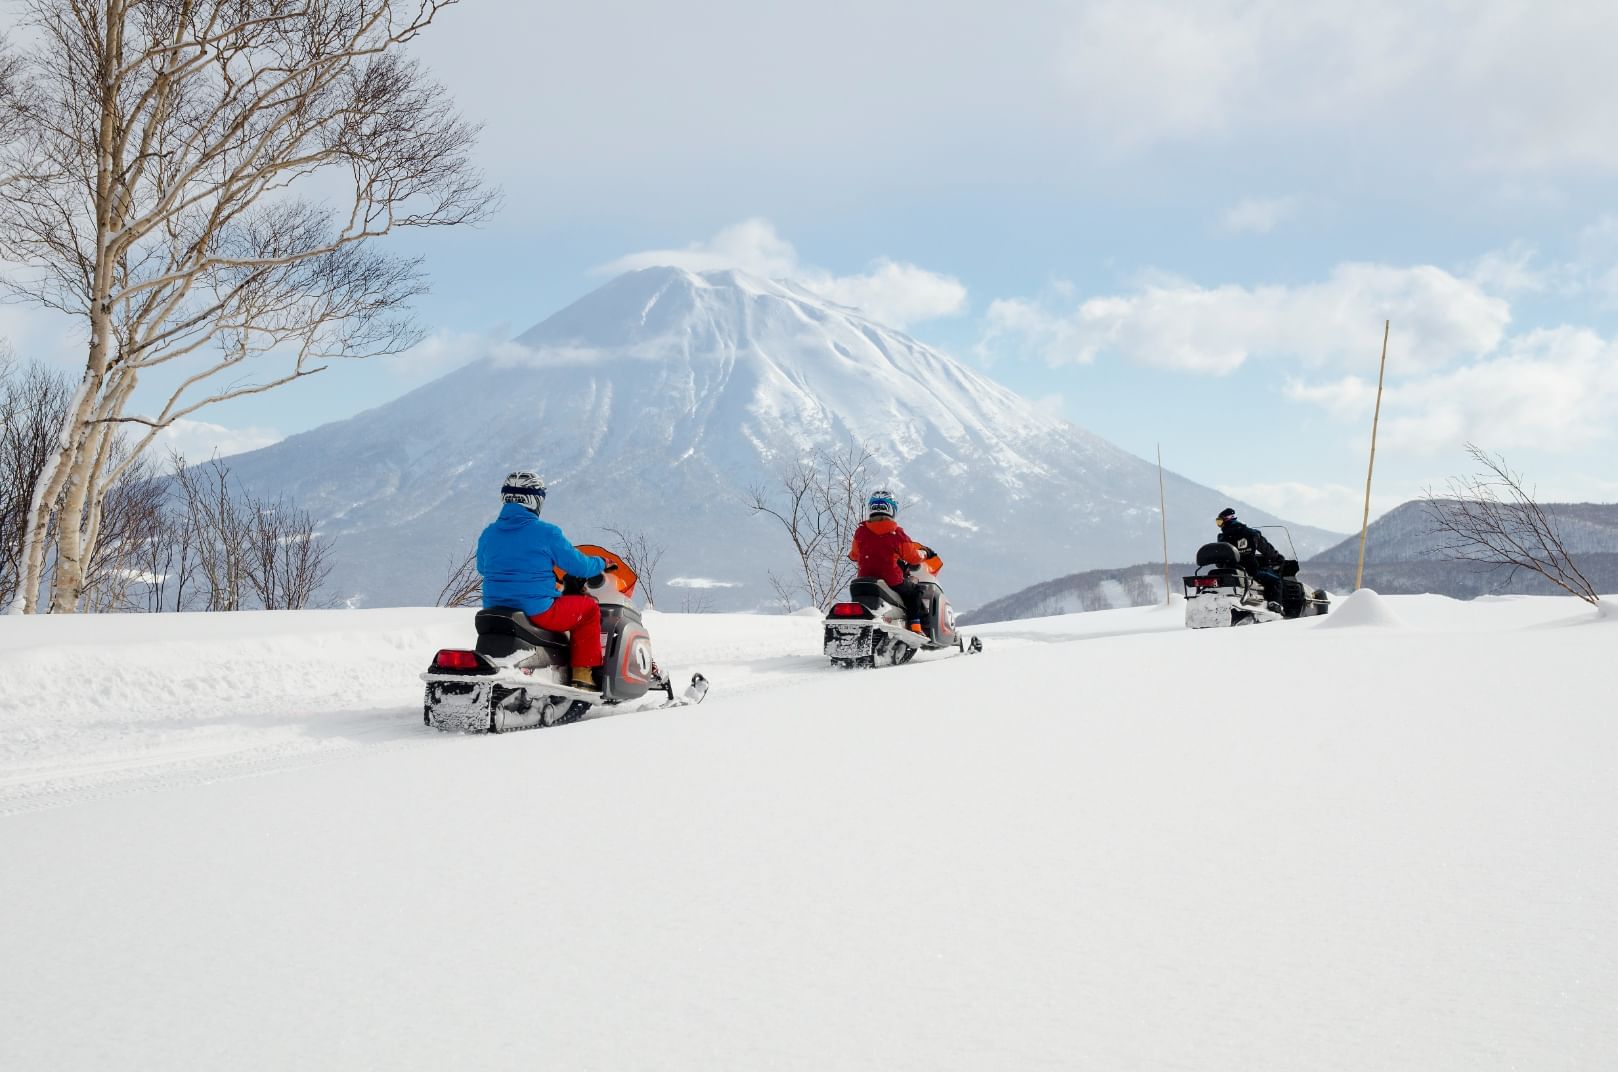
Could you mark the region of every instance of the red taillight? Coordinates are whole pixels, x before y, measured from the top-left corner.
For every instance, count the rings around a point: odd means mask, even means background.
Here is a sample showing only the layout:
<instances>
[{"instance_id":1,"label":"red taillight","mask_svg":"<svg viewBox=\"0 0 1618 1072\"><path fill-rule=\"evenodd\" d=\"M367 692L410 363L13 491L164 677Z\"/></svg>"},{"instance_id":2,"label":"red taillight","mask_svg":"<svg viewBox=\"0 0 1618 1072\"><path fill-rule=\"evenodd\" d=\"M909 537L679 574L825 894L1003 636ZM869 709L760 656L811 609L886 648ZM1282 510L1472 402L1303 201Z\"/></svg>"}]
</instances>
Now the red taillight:
<instances>
[{"instance_id":1,"label":"red taillight","mask_svg":"<svg viewBox=\"0 0 1618 1072\"><path fill-rule=\"evenodd\" d=\"M833 618L870 618L870 612L859 602L838 602L832 606L829 616Z\"/></svg>"},{"instance_id":2,"label":"red taillight","mask_svg":"<svg viewBox=\"0 0 1618 1072\"><path fill-rule=\"evenodd\" d=\"M432 669L436 671L476 671L482 668L482 662L475 652L463 650L442 649L433 658Z\"/></svg>"},{"instance_id":3,"label":"red taillight","mask_svg":"<svg viewBox=\"0 0 1618 1072\"><path fill-rule=\"evenodd\" d=\"M1218 578L1212 577L1199 577L1193 579L1193 587L1200 588L1212 588L1221 586Z\"/></svg>"}]
</instances>

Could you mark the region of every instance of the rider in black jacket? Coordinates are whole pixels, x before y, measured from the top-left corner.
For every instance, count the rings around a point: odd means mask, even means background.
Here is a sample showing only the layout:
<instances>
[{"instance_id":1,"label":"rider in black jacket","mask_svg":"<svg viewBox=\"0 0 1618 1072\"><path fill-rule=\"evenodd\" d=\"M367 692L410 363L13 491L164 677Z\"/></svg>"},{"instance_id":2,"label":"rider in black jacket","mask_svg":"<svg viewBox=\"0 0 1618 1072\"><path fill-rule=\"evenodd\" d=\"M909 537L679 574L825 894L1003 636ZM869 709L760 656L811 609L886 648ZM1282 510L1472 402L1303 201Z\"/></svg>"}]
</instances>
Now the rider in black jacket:
<instances>
[{"instance_id":1,"label":"rider in black jacket","mask_svg":"<svg viewBox=\"0 0 1618 1072\"><path fill-rule=\"evenodd\" d=\"M1217 515L1216 524L1220 529L1218 540L1235 548L1244 569L1262 584L1268 601L1279 604L1282 599L1281 578L1277 570L1286 559L1264 536L1258 529L1244 524L1237 518L1235 509L1227 507Z\"/></svg>"}]
</instances>

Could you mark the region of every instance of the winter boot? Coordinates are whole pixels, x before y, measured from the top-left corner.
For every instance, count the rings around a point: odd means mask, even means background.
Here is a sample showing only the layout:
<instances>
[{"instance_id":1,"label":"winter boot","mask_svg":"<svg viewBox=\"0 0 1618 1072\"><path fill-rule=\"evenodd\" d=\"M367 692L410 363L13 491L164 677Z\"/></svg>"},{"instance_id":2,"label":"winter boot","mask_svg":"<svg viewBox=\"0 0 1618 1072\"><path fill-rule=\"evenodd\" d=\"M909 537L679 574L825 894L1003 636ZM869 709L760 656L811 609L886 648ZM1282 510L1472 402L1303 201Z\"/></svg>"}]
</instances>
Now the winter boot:
<instances>
[{"instance_id":1,"label":"winter boot","mask_svg":"<svg viewBox=\"0 0 1618 1072\"><path fill-rule=\"evenodd\" d=\"M573 667L570 684L576 688L593 691L600 691L600 686L597 682L595 668L585 667Z\"/></svg>"},{"instance_id":2,"label":"winter boot","mask_svg":"<svg viewBox=\"0 0 1618 1072\"><path fill-rule=\"evenodd\" d=\"M913 620L909 622L908 627L911 632L925 636L925 629L921 622Z\"/></svg>"}]
</instances>

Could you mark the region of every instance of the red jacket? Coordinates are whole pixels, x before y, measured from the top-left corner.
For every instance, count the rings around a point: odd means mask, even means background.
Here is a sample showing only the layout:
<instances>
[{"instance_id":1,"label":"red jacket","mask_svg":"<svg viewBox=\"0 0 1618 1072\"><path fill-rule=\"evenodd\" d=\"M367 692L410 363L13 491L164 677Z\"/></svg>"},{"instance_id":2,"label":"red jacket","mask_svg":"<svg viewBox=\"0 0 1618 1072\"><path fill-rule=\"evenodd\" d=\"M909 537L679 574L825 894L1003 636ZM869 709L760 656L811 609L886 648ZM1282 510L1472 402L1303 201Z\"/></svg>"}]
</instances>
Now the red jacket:
<instances>
[{"instance_id":1,"label":"red jacket","mask_svg":"<svg viewBox=\"0 0 1618 1072\"><path fill-rule=\"evenodd\" d=\"M863 522L856 530L848 557L857 564L858 576L880 578L891 586L901 584L906 578L900 564L922 565L921 545L917 544L892 519L873 519ZM926 564L935 572L942 566L941 560L935 555L926 559Z\"/></svg>"}]
</instances>

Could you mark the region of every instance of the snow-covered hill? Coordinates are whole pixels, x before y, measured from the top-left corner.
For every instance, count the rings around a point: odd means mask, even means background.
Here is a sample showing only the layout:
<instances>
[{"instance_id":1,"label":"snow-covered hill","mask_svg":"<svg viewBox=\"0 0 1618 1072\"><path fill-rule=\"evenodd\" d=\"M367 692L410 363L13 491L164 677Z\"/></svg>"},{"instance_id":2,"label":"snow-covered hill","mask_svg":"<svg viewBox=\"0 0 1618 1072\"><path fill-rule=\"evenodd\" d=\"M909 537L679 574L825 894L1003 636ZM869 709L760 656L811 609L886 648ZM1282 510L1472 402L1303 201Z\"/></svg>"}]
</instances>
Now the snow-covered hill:
<instances>
[{"instance_id":1,"label":"snow-covered hill","mask_svg":"<svg viewBox=\"0 0 1618 1072\"><path fill-rule=\"evenodd\" d=\"M1424 501L1416 500L1404 503L1382 515L1368 527L1366 534L1366 561L1378 563L1409 563L1444 559L1437 547L1444 538L1435 534L1434 525ZM1618 504L1570 503L1541 504L1573 554L1618 554ZM1354 564L1359 560L1359 539L1356 534L1323 551L1310 561L1317 563Z\"/></svg>"},{"instance_id":2,"label":"snow-covered hill","mask_svg":"<svg viewBox=\"0 0 1618 1072\"><path fill-rule=\"evenodd\" d=\"M1040 409L940 352L798 288L734 273L652 268L621 276L530 330L511 345L383 407L231 460L249 487L296 498L336 541L333 590L365 606L430 603L446 572L494 512L498 483L511 468L539 468L552 484L546 512L576 540L600 539L602 524L644 529L668 549L657 575L665 607L700 600L714 609L752 609L772 603L766 571L791 572L790 546L774 521L749 515L742 502L749 487L770 484L783 465L812 447L866 441L878 454L873 476L912 503L901 519L913 534L942 551L952 600L963 608L1004 593L1026 577L1140 561L1160 545L1155 467ZM1193 541L1227 499L1218 492L1169 475L1171 540ZM1325 547L1337 537L1294 525L1301 552Z\"/></svg>"},{"instance_id":3,"label":"snow-covered hill","mask_svg":"<svg viewBox=\"0 0 1618 1072\"><path fill-rule=\"evenodd\" d=\"M652 614L660 661L713 678L707 703L501 737L444 737L421 726L418 671L438 645L465 640L469 612L424 610L0 618L0 1069L781 1069L1414 1069L1461 1072L1618 1068L1618 850L1618 724L1604 667L1618 624L1569 599L1450 600L1358 593L1327 618L1220 632L1183 631L1178 605L985 627L983 654L862 673L827 668L814 618Z\"/></svg>"}]
</instances>

